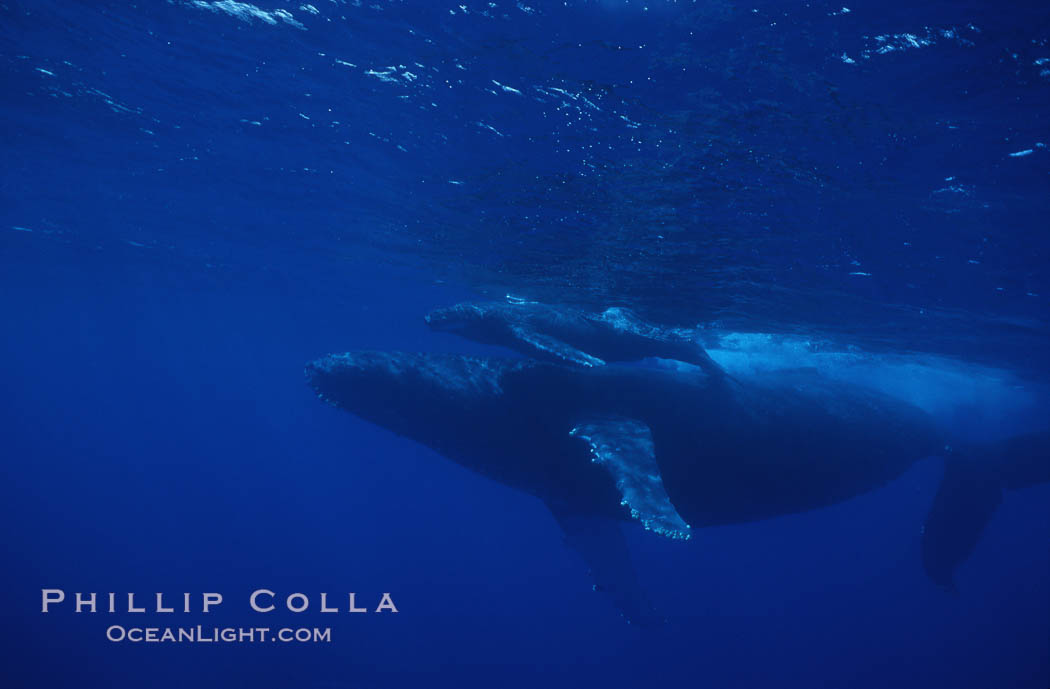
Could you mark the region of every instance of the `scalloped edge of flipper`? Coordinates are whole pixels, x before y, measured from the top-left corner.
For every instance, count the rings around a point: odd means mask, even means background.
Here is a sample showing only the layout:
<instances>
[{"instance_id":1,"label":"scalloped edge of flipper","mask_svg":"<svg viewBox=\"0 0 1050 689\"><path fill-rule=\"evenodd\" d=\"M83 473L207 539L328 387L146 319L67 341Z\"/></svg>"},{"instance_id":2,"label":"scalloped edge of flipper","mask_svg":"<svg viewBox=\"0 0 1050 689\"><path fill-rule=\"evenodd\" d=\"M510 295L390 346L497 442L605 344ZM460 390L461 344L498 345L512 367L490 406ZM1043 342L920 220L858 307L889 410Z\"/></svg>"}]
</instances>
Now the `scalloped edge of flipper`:
<instances>
[{"instance_id":1,"label":"scalloped edge of flipper","mask_svg":"<svg viewBox=\"0 0 1050 689\"><path fill-rule=\"evenodd\" d=\"M673 540L688 540L691 536L691 527L678 513L665 489L656 459L650 428L644 423L634 419L613 417L585 421L571 429L570 435L586 442L590 448L592 461L606 469L611 475L622 498L621 504L629 509L631 517L639 521L645 529Z\"/></svg>"}]
</instances>

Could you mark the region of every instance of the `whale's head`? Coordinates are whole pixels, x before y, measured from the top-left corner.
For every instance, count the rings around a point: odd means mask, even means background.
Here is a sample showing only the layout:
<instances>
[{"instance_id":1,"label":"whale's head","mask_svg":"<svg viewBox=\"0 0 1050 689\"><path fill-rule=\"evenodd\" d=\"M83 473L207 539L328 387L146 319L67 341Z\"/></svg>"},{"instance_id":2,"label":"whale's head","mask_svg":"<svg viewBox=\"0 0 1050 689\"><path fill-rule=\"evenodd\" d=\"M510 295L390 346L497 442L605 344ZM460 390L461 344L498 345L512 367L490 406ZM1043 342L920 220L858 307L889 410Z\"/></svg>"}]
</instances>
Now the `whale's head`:
<instances>
[{"instance_id":1,"label":"whale's head","mask_svg":"<svg viewBox=\"0 0 1050 689\"><path fill-rule=\"evenodd\" d=\"M306 365L306 375L309 383L321 398L338 407L402 435L417 437L420 430L437 423L446 414L469 415L471 410L492 401L502 393L500 382L504 371L514 363L455 355L419 353L361 351L323 357Z\"/></svg>"}]
</instances>

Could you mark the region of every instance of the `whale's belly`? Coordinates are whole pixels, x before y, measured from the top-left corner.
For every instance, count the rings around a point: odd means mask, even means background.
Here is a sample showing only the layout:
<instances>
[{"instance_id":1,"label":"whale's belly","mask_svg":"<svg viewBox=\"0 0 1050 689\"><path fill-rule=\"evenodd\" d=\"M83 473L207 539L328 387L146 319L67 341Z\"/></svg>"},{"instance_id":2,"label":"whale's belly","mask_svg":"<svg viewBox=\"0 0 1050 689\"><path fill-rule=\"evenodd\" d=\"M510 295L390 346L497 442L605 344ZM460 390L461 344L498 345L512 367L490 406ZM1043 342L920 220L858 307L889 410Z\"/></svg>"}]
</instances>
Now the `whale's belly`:
<instances>
[{"instance_id":1,"label":"whale's belly","mask_svg":"<svg viewBox=\"0 0 1050 689\"><path fill-rule=\"evenodd\" d=\"M712 414L660 428L655 434L656 450L670 497L683 516L695 526L745 522L805 511L834 504L879 487L899 476L914 462L938 451L938 438L928 417L916 408L864 391L819 383L812 385L800 383L737 388L719 415Z\"/></svg>"}]
</instances>

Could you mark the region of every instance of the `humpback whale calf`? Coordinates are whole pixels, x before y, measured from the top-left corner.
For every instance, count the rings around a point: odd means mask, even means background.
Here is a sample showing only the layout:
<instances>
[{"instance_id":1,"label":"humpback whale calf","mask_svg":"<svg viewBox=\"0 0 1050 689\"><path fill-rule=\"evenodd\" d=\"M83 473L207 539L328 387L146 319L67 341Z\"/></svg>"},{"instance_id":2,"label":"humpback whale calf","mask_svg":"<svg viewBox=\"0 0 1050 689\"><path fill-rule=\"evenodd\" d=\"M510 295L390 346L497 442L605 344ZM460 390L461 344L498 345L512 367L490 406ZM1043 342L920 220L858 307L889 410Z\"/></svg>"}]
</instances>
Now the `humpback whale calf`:
<instances>
[{"instance_id":1,"label":"humpback whale calf","mask_svg":"<svg viewBox=\"0 0 1050 689\"><path fill-rule=\"evenodd\" d=\"M463 303L433 311L424 318L433 330L454 333L478 342L508 347L533 358L551 362L589 367L603 365L607 362L635 361L651 357L677 360L699 366L710 375L719 376L724 373L698 342L693 332L687 329L661 327L643 320L627 308L611 307L599 314L561 305L549 305L508 296L506 301Z\"/></svg>"},{"instance_id":2,"label":"humpback whale calf","mask_svg":"<svg viewBox=\"0 0 1050 689\"><path fill-rule=\"evenodd\" d=\"M433 354L364 351L324 357L307 365L307 378L319 397L366 420L422 444L473 471L541 499L589 565L598 588L608 593L627 619L643 623L658 620L637 581L618 521L635 520L654 534L687 540L695 528L765 519L834 504L887 484L920 458L943 455L948 465L924 528L921 546L926 571L940 586L951 587L953 570L969 555L1005 490L1050 481L1050 432L1021 436L997 445L948 448L950 441L921 409L873 390L824 377L809 369L729 377L712 376L697 368L688 372L617 365L582 367L536 361Z\"/></svg>"}]
</instances>

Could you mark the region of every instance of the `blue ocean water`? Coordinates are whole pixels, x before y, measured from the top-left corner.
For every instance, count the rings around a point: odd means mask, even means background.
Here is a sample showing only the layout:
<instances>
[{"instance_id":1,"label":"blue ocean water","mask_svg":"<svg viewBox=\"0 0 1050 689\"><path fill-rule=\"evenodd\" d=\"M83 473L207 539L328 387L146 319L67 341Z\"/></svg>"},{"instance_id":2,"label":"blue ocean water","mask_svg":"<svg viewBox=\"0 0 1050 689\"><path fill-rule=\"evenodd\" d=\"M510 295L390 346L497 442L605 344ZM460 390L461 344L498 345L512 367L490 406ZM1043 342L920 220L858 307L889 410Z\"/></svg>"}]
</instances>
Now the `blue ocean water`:
<instances>
[{"instance_id":1,"label":"blue ocean water","mask_svg":"<svg viewBox=\"0 0 1050 689\"><path fill-rule=\"evenodd\" d=\"M5 538L3 687L205 687L600 686L1041 688L1050 685L1050 496L1045 485L1009 494L957 576L958 594L943 593L923 575L918 535L944 469L935 459L921 461L894 483L841 505L757 523L704 529L684 546L626 527L638 575L668 622L655 630L631 627L591 585L586 568L539 500L472 474L422 447L318 402L302 378L306 362L328 353L364 348L507 354L427 329L422 318L433 307L509 294L592 309L621 304L657 322L704 327L722 346L722 361L745 355L750 366L806 366L888 387L978 437L1045 428L1049 351L1050 11L1044 3L878 3L592 2L200 1L141 2L0 2L4 168L0 176L0 294ZM107 641L107 625L142 623L133 613L40 612L42 588L79 592L222 592L219 611L142 615L150 624L331 626L331 644L139 644ZM371 606L391 591L399 614L319 614L318 596L353 591ZM245 601L256 588L311 596L310 612L252 614Z\"/></svg>"}]
</instances>

